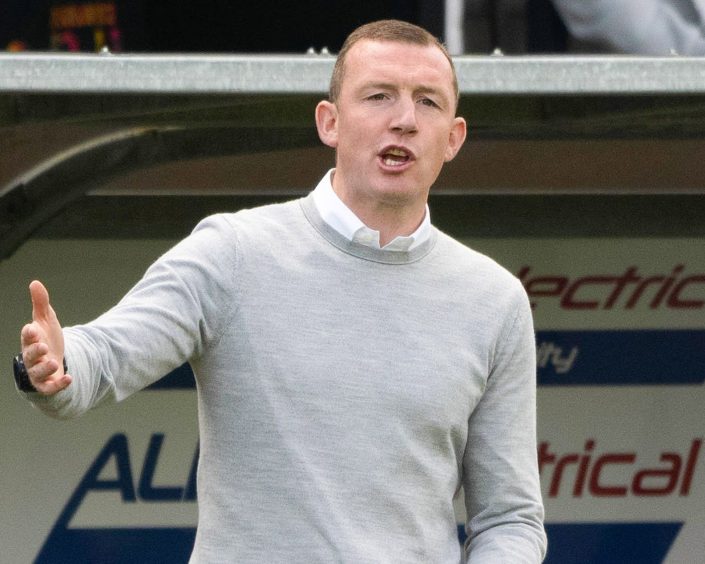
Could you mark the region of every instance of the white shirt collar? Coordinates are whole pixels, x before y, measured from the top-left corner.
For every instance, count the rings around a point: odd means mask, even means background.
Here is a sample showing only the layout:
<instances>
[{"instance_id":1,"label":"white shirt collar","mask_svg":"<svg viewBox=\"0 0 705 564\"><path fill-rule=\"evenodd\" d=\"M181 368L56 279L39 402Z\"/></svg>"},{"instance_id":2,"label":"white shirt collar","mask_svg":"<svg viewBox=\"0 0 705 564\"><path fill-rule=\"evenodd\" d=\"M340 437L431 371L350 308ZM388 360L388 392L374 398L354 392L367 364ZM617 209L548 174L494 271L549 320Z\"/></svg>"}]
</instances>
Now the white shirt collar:
<instances>
[{"instance_id":1,"label":"white shirt collar","mask_svg":"<svg viewBox=\"0 0 705 564\"><path fill-rule=\"evenodd\" d=\"M325 222L348 240L377 249L381 248L379 242L380 233L366 226L347 206L333 190L331 179L334 168L323 177L313 192L313 199L320 216ZM430 238L431 230L430 211L427 205L426 210L422 223L410 236L398 236L382 248L385 250L400 251L409 251L418 246Z\"/></svg>"}]
</instances>

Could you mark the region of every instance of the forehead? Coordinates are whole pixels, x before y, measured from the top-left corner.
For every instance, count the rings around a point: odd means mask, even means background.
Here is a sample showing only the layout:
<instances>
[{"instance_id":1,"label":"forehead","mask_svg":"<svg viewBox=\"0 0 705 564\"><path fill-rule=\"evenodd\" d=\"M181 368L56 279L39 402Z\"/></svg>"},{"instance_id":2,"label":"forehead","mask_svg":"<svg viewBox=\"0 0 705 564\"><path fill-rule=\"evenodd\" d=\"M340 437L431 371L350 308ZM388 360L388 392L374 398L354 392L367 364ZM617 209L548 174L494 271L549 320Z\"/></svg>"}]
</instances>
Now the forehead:
<instances>
[{"instance_id":1,"label":"forehead","mask_svg":"<svg viewBox=\"0 0 705 564\"><path fill-rule=\"evenodd\" d=\"M342 90L347 86L354 88L368 82L375 83L379 82L396 84L404 86L431 88L453 92L453 76L450 64L441 50L436 45L420 45L402 42L367 40L358 41L351 47L346 57Z\"/></svg>"}]
</instances>

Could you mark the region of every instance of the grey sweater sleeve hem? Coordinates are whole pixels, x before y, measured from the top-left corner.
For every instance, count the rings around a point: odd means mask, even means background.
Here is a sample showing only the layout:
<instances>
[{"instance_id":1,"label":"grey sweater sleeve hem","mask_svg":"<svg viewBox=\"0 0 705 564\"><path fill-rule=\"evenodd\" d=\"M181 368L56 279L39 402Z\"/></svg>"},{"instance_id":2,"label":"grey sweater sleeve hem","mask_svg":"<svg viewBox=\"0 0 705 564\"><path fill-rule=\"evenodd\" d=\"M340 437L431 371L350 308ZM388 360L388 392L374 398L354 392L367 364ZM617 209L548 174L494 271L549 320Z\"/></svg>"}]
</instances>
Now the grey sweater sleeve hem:
<instances>
[{"instance_id":1,"label":"grey sweater sleeve hem","mask_svg":"<svg viewBox=\"0 0 705 564\"><path fill-rule=\"evenodd\" d=\"M78 417L111 397L114 399L114 390L99 378L89 377L92 373L91 364L83 349L76 341L80 338L72 333L72 328L65 328L64 332L65 340L65 356L67 360L68 372L73 378L72 382L68 387L53 395L45 395L38 393L27 394L27 399L38 409L50 417L63 420L73 419Z\"/></svg>"}]
</instances>

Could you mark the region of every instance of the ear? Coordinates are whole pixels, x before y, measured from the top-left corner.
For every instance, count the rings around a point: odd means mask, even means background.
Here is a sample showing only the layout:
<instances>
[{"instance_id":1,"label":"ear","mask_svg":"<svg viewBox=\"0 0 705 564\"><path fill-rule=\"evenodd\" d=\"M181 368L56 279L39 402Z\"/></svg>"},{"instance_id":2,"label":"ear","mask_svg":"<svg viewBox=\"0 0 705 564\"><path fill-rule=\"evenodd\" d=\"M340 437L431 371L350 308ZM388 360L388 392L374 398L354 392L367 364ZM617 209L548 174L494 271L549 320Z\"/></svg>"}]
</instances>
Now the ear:
<instances>
[{"instance_id":1,"label":"ear","mask_svg":"<svg viewBox=\"0 0 705 564\"><path fill-rule=\"evenodd\" d=\"M338 134L337 130L338 120L337 106L333 103L325 100L318 103L315 113L316 124L319 137L324 144L335 149L338 143Z\"/></svg>"},{"instance_id":2,"label":"ear","mask_svg":"<svg viewBox=\"0 0 705 564\"><path fill-rule=\"evenodd\" d=\"M445 162L451 161L456 155L462 146L465 140L467 132L467 126L465 120L460 117L454 118L452 127L449 136L449 140L445 154Z\"/></svg>"}]
</instances>

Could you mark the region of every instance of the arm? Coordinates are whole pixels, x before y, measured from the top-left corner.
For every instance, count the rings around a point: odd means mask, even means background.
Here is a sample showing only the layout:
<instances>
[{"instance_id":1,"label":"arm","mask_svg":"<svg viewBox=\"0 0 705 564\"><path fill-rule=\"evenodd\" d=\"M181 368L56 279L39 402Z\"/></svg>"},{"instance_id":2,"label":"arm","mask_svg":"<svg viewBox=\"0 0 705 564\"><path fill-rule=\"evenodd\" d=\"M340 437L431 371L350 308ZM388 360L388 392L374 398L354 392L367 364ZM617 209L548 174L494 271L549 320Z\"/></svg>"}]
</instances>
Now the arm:
<instances>
[{"instance_id":1,"label":"arm","mask_svg":"<svg viewBox=\"0 0 705 564\"><path fill-rule=\"evenodd\" d=\"M514 294L512 310L500 334L485 391L469 420L468 440L464 460L463 482L466 502L468 539L466 546L468 561L473 564L504 562L534 564L542 561L546 550L546 539L543 527L543 510L538 472L536 444L536 380L535 341L530 306L523 290Z\"/></svg>"},{"instance_id":2,"label":"arm","mask_svg":"<svg viewBox=\"0 0 705 564\"><path fill-rule=\"evenodd\" d=\"M224 217L215 217L202 222L190 236L178 244L153 264L144 276L116 306L89 324L66 328L57 334L58 320L54 328L54 353L44 355L44 372L54 370L58 378L63 371L58 367L65 352L71 376L53 389L28 394L29 399L45 413L60 418L75 417L106 400L121 400L152 383L185 362L198 357L212 340L217 338L235 302L232 295L235 255L232 227ZM30 374L41 375L30 352ZM35 332L29 324L27 332L30 336ZM35 357L44 349L39 344Z\"/></svg>"},{"instance_id":3,"label":"arm","mask_svg":"<svg viewBox=\"0 0 705 564\"><path fill-rule=\"evenodd\" d=\"M666 56L673 50L680 55L705 55L705 38L699 16L694 7L690 7L690 15L674 7L674 3L661 0L636 1L632 0L616 2L603 0L552 0L566 26L575 38L621 53Z\"/></svg>"}]
</instances>

